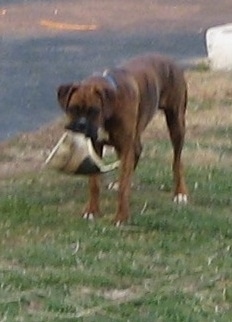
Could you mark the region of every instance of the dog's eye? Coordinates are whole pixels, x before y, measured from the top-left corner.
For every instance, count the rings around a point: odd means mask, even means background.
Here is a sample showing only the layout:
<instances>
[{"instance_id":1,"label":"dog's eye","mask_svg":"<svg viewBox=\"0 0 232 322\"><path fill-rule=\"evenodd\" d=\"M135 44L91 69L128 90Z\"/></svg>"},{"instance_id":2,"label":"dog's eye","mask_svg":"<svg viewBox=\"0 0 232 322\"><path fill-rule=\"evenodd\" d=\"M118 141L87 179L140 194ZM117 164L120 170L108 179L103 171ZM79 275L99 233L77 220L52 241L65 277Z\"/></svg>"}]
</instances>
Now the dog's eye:
<instances>
[{"instance_id":1,"label":"dog's eye","mask_svg":"<svg viewBox=\"0 0 232 322\"><path fill-rule=\"evenodd\" d=\"M94 118L92 117L97 117L99 113L99 109L96 107L93 107L89 108L88 112L88 116Z\"/></svg>"},{"instance_id":2,"label":"dog's eye","mask_svg":"<svg viewBox=\"0 0 232 322\"><path fill-rule=\"evenodd\" d=\"M81 110L79 106L69 106L67 112L71 115L77 117L78 117L82 114Z\"/></svg>"}]
</instances>

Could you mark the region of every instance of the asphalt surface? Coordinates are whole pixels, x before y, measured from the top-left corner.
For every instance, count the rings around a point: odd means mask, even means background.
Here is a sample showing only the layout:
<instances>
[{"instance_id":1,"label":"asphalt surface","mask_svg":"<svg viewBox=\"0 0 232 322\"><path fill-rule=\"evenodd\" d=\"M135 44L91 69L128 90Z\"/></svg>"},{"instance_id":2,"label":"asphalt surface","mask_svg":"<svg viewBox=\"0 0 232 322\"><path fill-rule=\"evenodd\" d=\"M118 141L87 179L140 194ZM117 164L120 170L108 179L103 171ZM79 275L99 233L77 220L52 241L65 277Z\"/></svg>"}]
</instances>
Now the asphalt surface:
<instances>
[{"instance_id":1,"label":"asphalt surface","mask_svg":"<svg viewBox=\"0 0 232 322\"><path fill-rule=\"evenodd\" d=\"M42 124L50 122L61 114L56 99L56 89L59 84L67 82L78 81L89 74L103 70L135 55L147 52L156 51L170 55L180 61L193 59L206 56L205 41L205 32L209 27L220 24L232 22L232 0L143 0L96 0L55 0L0 0L0 140L6 139L18 133L37 129ZM96 30L76 30L78 25L95 25Z\"/></svg>"}]
</instances>

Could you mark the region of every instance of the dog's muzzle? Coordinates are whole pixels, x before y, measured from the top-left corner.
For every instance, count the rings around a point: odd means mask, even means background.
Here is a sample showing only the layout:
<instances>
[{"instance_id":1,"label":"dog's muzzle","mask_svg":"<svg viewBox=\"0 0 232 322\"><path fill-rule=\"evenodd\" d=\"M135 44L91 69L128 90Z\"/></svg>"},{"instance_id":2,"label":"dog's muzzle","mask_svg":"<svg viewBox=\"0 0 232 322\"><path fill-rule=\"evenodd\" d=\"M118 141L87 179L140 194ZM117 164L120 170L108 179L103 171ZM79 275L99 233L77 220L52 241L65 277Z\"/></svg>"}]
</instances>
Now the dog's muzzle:
<instances>
[{"instance_id":1,"label":"dog's muzzle","mask_svg":"<svg viewBox=\"0 0 232 322\"><path fill-rule=\"evenodd\" d=\"M98 138L98 128L91 124L90 123L86 117L82 117L77 120L66 125L65 128L66 129L76 133L84 134L87 138L91 138L94 143Z\"/></svg>"},{"instance_id":2,"label":"dog's muzzle","mask_svg":"<svg viewBox=\"0 0 232 322\"><path fill-rule=\"evenodd\" d=\"M86 136L85 137L89 138L94 142L108 142L109 140L109 133L102 127L98 127L91 125L85 117L81 117L81 118L74 122L72 122L66 125L65 128L66 129L76 133L84 134Z\"/></svg>"},{"instance_id":3,"label":"dog's muzzle","mask_svg":"<svg viewBox=\"0 0 232 322\"><path fill-rule=\"evenodd\" d=\"M83 134L87 134L86 133L88 127L88 123L86 118L85 117L81 117L80 119L73 121L66 125L65 128L73 132L78 132Z\"/></svg>"}]
</instances>

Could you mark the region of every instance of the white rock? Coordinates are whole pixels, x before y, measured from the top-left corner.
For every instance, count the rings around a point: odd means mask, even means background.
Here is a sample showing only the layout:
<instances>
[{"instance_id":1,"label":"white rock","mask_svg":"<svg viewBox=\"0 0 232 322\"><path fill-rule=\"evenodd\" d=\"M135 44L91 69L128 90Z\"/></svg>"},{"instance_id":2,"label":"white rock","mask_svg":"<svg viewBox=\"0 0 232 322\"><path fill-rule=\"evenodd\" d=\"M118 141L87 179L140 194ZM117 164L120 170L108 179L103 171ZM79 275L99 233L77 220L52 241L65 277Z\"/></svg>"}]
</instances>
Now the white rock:
<instances>
[{"instance_id":1,"label":"white rock","mask_svg":"<svg viewBox=\"0 0 232 322\"><path fill-rule=\"evenodd\" d=\"M214 70L223 70L227 71L232 70L232 22L231 24L227 24L219 26L213 27L207 30L206 35L206 46L211 69Z\"/></svg>"}]
</instances>

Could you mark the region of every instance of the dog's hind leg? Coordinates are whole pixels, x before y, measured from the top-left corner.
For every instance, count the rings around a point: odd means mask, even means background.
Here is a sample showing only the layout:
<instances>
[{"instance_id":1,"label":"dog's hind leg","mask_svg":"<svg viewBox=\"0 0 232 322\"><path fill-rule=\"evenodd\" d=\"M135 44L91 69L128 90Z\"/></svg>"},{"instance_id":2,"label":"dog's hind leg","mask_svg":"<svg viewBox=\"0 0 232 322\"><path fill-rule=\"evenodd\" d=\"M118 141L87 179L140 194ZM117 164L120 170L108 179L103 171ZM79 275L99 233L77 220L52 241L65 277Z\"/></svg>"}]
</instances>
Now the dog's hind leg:
<instances>
[{"instance_id":1,"label":"dog's hind leg","mask_svg":"<svg viewBox=\"0 0 232 322\"><path fill-rule=\"evenodd\" d=\"M135 141L135 152L134 165L134 169L136 169L140 156L142 152L142 146L140 138L137 138Z\"/></svg>"},{"instance_id":2,"label":"dog's hind leg","mask_svg":"<svg viewBox=\"0 0 232 322\"><path fill-rule=\"evenodd\" d=\"M185 106L181 106L181 108L171 109L164 109L165 116L173 148L173 164L174 188L174 202L179 203L187 203L187 190L185 182L183 170L183 166L181 160L181 155L184 142L185 132Z\"/></svg>"}]
</instances>

